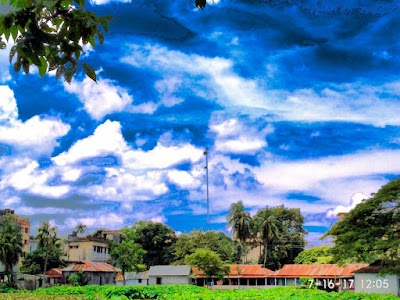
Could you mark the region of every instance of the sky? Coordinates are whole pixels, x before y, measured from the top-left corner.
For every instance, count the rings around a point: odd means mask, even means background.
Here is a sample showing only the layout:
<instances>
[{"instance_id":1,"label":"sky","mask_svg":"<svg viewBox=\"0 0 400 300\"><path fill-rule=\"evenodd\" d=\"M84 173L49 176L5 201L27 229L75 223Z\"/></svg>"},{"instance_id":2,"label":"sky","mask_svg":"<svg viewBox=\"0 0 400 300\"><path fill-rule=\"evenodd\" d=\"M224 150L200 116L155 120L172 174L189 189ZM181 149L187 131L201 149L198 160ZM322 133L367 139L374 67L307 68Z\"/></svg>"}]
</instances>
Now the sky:
<instances>
[{"instance_id":1,"label":"sky","mask_svg":"<svg viewBox=\"0 0 400 300\"><path fill-rule=\"evenodd\" d=\"M337 219L337 212L346 212L400 174L400 79L399 4L395 1L291 1L209 0L204 11L194 8L194 1L92 0L87 7L100 15L112 15L113 21L103 46L86 47L82 61L90 64L97 72L98 84L78 72L70 85L50 74L40 78L36 69L27 75L14 72L8 61L8 52L0 49L0 208L12 208L18 214L28 216L33 230L42 222L49 220L64 235L70 233L79 222L87 225L89 232L99 228L118 229L140 220L163 222L179 233L196 229L228 231L226 217L231 204L240 200L253 215L260 209L280 205L300 209L305 218L308 245L320 244L319 238ZM207 215L205 154L208 149L209 221Z\"/></svg>"}]
</instances>

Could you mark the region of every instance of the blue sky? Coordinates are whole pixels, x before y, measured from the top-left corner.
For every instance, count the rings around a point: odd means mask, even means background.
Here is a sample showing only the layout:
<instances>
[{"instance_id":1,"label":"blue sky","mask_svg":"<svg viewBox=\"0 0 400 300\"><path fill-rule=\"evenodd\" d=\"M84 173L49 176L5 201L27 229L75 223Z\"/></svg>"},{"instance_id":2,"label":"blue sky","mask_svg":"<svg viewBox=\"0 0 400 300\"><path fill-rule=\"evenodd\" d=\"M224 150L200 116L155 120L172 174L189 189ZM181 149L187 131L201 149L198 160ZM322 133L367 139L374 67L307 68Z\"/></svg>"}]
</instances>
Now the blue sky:
<instances>
[{"instance_id":1,"label":"blue sky","mask_svg":"<svg viewBox=\"0 0 400 300\"><path fill-rule=\"evenodd\" d=\"M99 15L110 14L114 19L104 45L94 48L86 47L83 61L92 65L98 73L98 85L79 72L70 84L56 80L52 73L40 79L36 69L28 75L13 72L9 64L7 50L0 53L0 207L15 209L17 213L29 216L33 227L46 220L57 226L62 234L67 234L81 221L91 230L98 228L117 229L143 219L164 222L180 232L198 228L227 231L225 217L232 203L241 199L251 214L267 206L282 205L300 208L305 218L309 244L315 244L336 219L336 212L347 211L400 173L400 104L400 46L398 35L400 28L398 3L390 1L287 1L209 1L205 11L197 10L191 1L121 1L95 0L88 5ZM207 147L209 154L210 223L207 223L205 160L203 153Z\"/></svg>"}]
</instances>

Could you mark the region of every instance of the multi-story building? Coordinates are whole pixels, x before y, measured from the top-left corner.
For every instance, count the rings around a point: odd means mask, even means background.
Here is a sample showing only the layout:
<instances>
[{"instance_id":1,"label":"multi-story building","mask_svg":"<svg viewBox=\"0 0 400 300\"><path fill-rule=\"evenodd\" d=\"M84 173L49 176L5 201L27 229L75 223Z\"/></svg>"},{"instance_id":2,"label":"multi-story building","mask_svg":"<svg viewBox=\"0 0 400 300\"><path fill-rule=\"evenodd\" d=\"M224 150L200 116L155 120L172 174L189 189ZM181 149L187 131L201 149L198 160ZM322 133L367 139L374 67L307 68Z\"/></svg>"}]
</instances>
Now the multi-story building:
<instances>
[{"instance_id":1,"label":"multi-story building","mask_svg":"<svg viewBox=\"0 0 400 300\"><path fill-rule=\"evenodd\" d=\"M78 237L76 232L68 236L67 257L67 261L70 262L88 261L97 262L106 262L110 261L110 250L108 247L107 240L111 240L119 242L120 236L119 231L107 230L99 230L93 235L89 235L85 237Z\"/></svg>"}]
</instances>

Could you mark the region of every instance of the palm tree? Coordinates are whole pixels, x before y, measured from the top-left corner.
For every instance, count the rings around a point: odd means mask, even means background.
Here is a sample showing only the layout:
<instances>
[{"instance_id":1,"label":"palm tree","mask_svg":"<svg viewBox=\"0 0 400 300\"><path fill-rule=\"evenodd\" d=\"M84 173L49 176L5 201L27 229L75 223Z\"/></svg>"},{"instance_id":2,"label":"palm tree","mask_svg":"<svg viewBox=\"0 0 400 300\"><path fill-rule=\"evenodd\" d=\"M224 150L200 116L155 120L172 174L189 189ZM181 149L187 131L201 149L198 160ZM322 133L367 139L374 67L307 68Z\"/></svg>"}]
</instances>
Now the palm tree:
<instances>
[{"instance_id":1,"label":"palm tree","mask_svg":"<svg viewBox=\"0 0 400 300\"><path fill-rule=\"evenodd\" d=\"M43 274L46 275L47 268L48 256L50 252L56 245L59 239L57 237L57 231L56 227L51 227L49 221L46 221L42 223L38 229L38 234L36 238L38 241L38 248L40 248L44 251L45 257L44 265L43 270Z\"/></svg>"},{"instance_id":2,"label":"palm tree","mask_svg":"<svg viewBox=\"0 0 400 300\"><path fill-rule=\"evenodd\" d=\"M17 223L16 223L6 216L1 219L0 224L0 261L4 266L5 270L5 274L9 277L9 282L11 286L14 286L14 279L13 266L18 263L19 259L22 254L22 242L20 228Z\"/></svg>"},{"instance_id":3,"label":"palm tree","mask_svg":"<svg viewBox=\"0 0 400 300\"><path fill-rule=\"evenodd\" d=\"M76 227L76 232L79 233L83 234L85 231L87 227L85 224L81 223L79 223Z\"/></svg>"},{"instance_id":4,"label":"palm tree","mask_svg":"<svg viewBox=\"0 0 400 300\"><path fill-rule=\"evenodd\" d=\"M264 244L264 267L266 264L267 255L268 249L268 244L272 242L275 238L279 239L278 226L278 221L275 217L272 211L267 208L259 211L258 212L255 217L255 225L259 234L260 238Z\"/></svg>"},{"instance_id":5,"label":"palm tree","mask_svg":"<svg viewBox=\"0 0 400 300\"><path fill-rule=\"evenodd\" d=\"M232 204L229 212L227 216L227 225L231 226L231 232L233 238L240 241L244 245L251 236L252 219L249 212L245 211L242 200Z\"/></svg>"}]
</instances>

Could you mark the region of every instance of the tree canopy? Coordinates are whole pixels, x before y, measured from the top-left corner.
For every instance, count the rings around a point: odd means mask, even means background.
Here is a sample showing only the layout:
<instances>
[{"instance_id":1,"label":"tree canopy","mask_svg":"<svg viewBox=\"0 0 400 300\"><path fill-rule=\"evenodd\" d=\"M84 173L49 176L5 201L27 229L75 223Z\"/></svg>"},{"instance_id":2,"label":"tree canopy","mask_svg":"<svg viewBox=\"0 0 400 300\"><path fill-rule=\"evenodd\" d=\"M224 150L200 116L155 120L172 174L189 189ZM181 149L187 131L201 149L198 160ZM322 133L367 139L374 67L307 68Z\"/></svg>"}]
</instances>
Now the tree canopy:
<instances>
[{"instance_id":1,"label":"tree canopy","mask_svg":"<svg viewBox=\"0 0 400 300\"><path fill-rule=\"evenodd\" d=\"M103 45L105 33L108 33L111 16L99 16L85 8L86 0L9 0L11 7L7 13L0 16L0 49L6 49L6 43L1 37L3 33L7 42L11 39L15 42L10 51L10 63L13 63L15 72L24 71L27 75L32 65L38 68L40 76L44 76L49 71L55 71L57 79L63 77L67 82L71 82L73 76L81 65L87 76L96 81L96 74L92 67L85 63L80 64L80 60L83 51L83 45L89 44L94 47L98 43ZM206 5L206 0L195 0L195 6L203 9ZM7 4L8 0L1 0L2 5Z\"/></svg>"},{"instance_id":2,"label":"tree canopy","mask_svg":"<svg viewBox=\"0 0 400 300\"><path fill-rule=\"evenodd\" d=\"M8 283L12 286L14 286L14 273L13 268L18 262L22 254L22 244L20 227L11 217L6 215L0 219L0 261L4 266L4 272L9 278Z\"/></svg>"},{"instance_id":3,"label":"tree canopy","mask_svg":"<svg viewBox=\"0 0 400 300\"><path fill-rule=\"evenodd\" d=\"M202 270L207 279L214 277L215 278L220 279L224 277L230 269L222 263L224 262L220 258L218 254L213 251L208 249L203 249L201 248L196 250L193 254L189 255L185 258L185 261L188 265L196 267L200 270Z\"/></svg>"},{"instance_id":4,"label":"tree canopy","mask_svg":"<svg viewBox=\"0 0 400 300\"><path fill-rule=\"evenodd\" d=\"M395 179L384 186L375 194L369 199L364 200L354 208L341 220L334 224L330 230L324 236L331 236L334 240L334 246L332 250L334 261L343 264L350 262L356 262L373 263L382 267L382 272L387 273L400 273L400 179Z\"/></svg>"},{"instance_id":5,"label":"tree canopy","mask_svg":"<svg viewBox=\"0 0 400 300\"><path fill-rule=\"evenodd\" d=\"M313 247L306 249L299 253L297 257L293 260L297 264L327 264L332 263L331 247L328 245L323 245L319 246Z\"/></svg>"}]
</instances>

